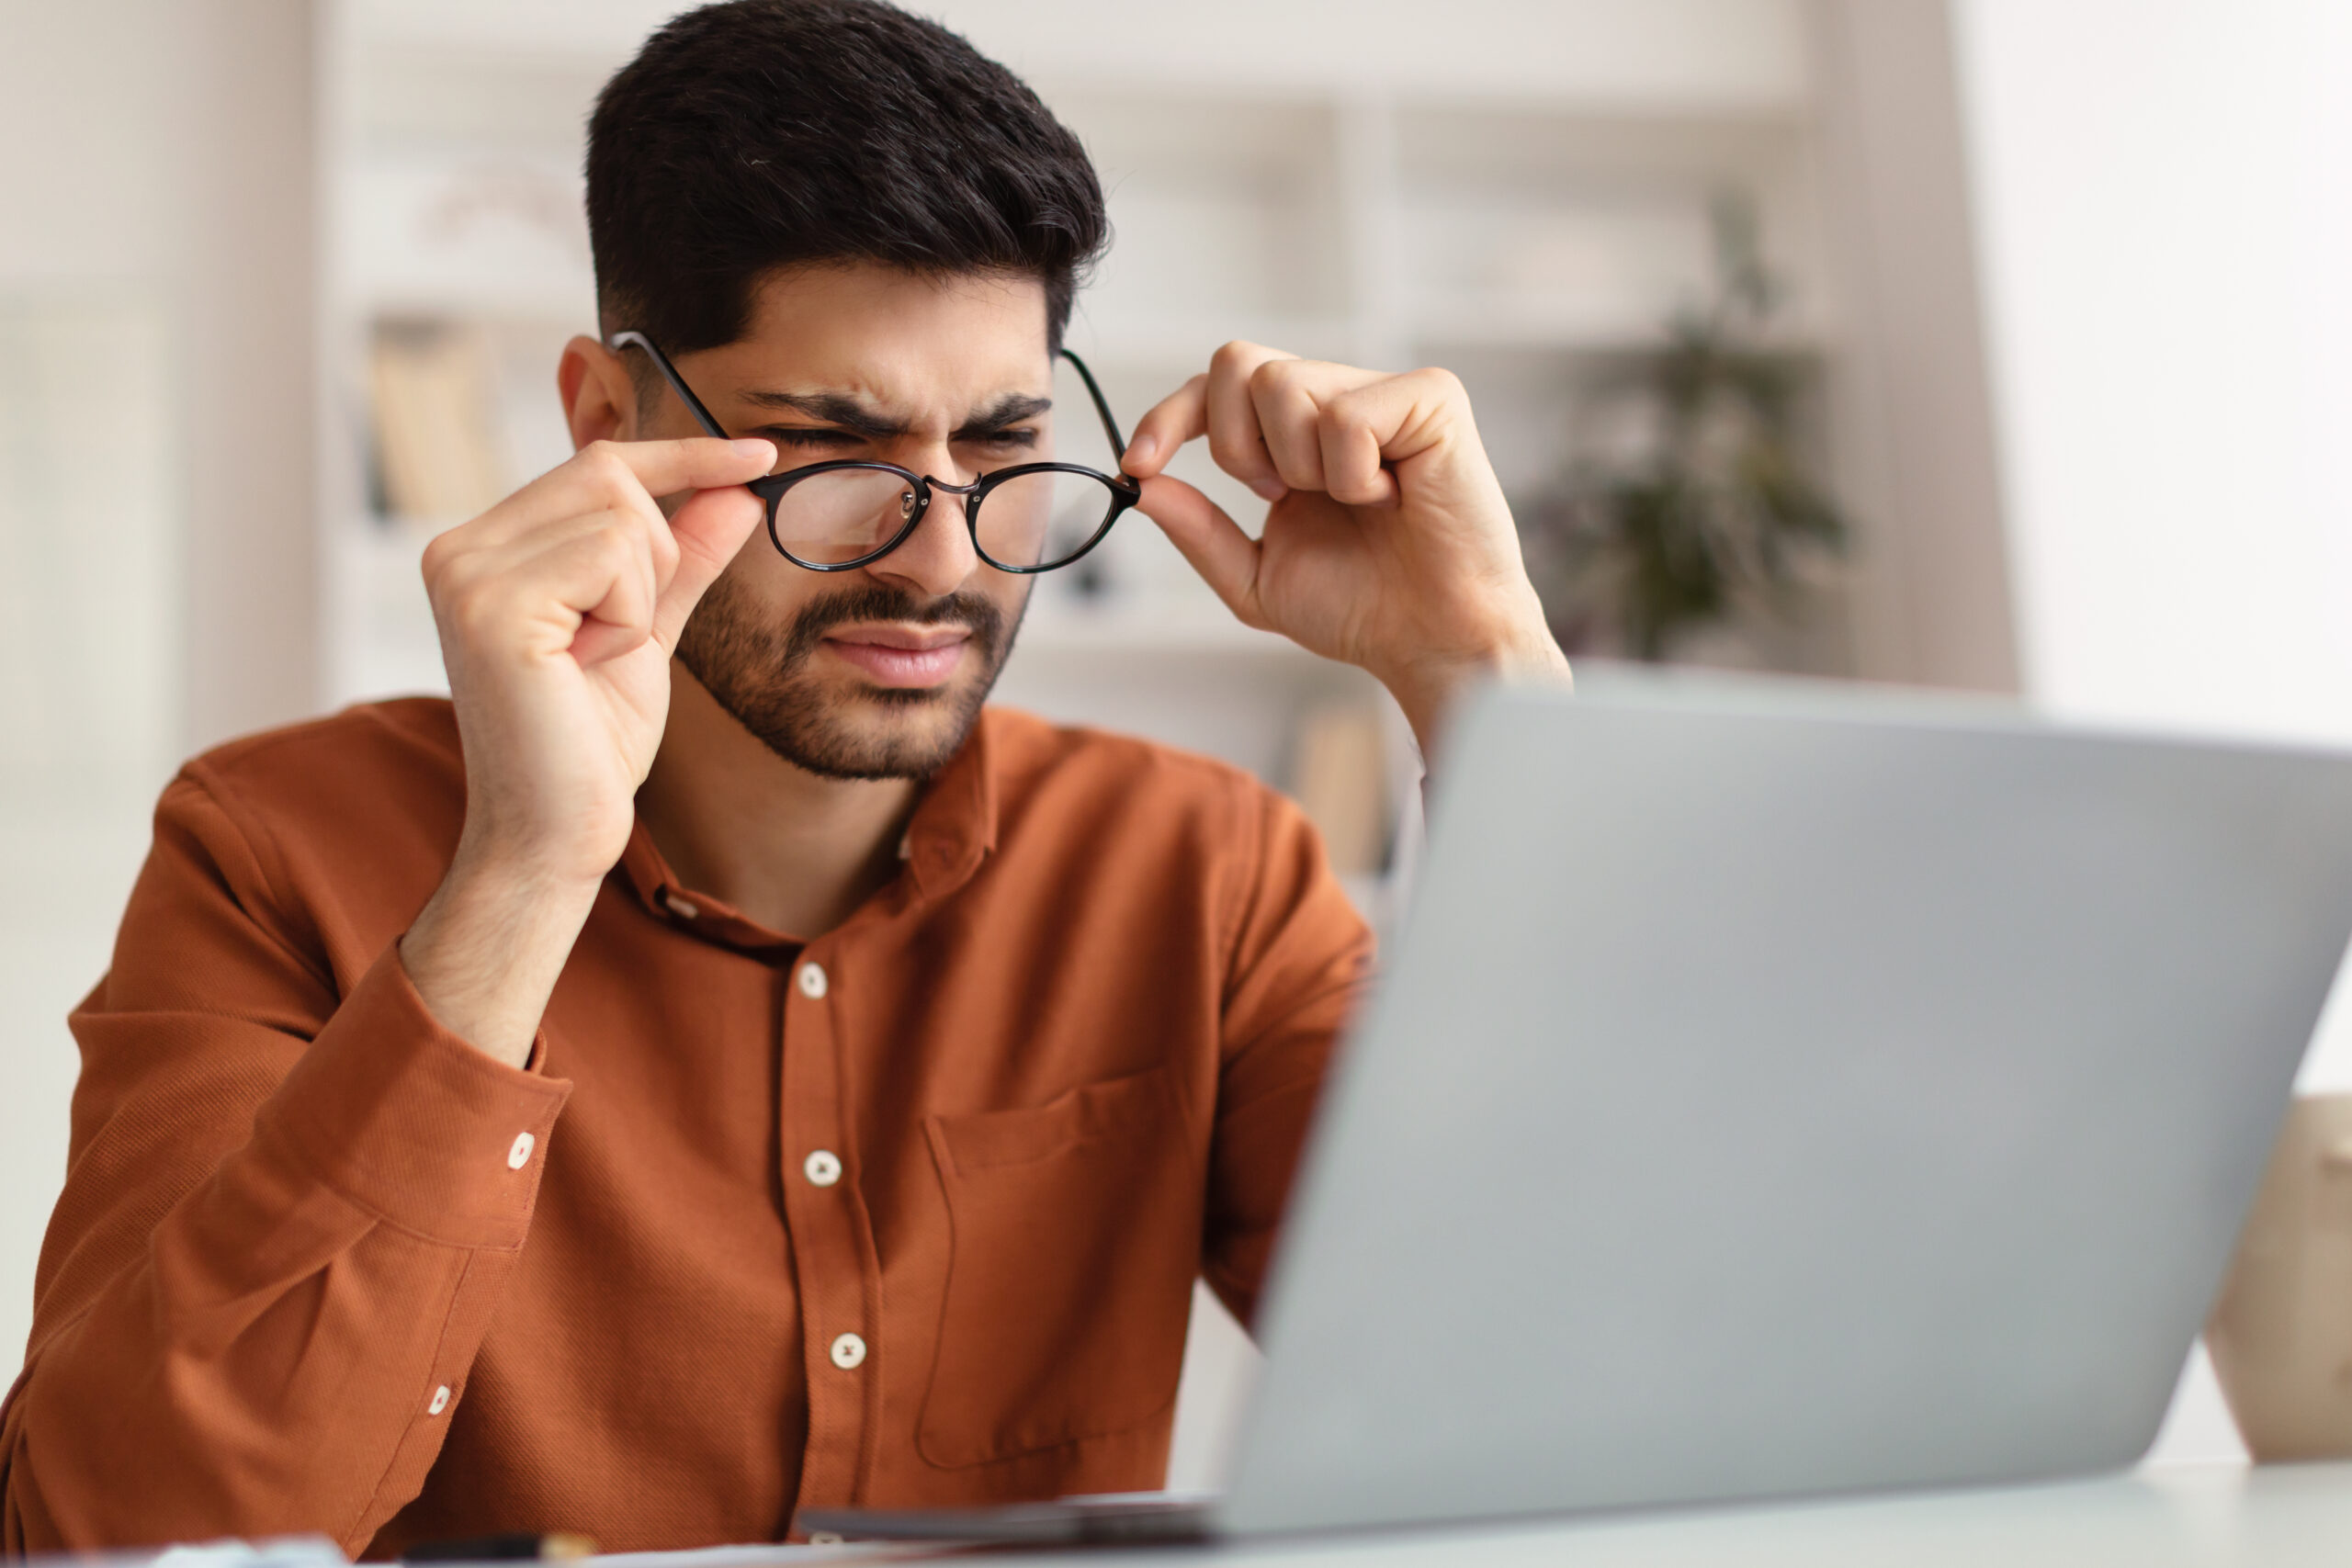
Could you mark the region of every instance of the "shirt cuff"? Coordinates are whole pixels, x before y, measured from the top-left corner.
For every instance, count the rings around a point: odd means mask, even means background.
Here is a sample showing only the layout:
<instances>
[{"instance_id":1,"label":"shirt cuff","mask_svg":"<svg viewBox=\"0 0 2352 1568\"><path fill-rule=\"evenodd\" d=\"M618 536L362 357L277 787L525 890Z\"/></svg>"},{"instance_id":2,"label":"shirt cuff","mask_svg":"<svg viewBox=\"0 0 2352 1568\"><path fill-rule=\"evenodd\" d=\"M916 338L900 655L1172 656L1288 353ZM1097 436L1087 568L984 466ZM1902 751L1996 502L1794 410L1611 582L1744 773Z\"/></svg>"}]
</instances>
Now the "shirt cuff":
<instances>
[{"instance_id":1,"label":"shirt cuff","mask_svg":"<svg viewBox=\"0 0 2352 1568\"><path fill-rule=\"evenodd\" d=\"M390 1223L433 1240L463 1247L518 1248L526 1235L553 1125L571 1089L571 1082L509 1066L473 1048L436 1021L404 970L395 941L349 993L255 1118L256 1142L275 1144L335 1191ZM535 1042L531 1061L543 1060L541 1044Z\"/></svg>"}]
</instances>

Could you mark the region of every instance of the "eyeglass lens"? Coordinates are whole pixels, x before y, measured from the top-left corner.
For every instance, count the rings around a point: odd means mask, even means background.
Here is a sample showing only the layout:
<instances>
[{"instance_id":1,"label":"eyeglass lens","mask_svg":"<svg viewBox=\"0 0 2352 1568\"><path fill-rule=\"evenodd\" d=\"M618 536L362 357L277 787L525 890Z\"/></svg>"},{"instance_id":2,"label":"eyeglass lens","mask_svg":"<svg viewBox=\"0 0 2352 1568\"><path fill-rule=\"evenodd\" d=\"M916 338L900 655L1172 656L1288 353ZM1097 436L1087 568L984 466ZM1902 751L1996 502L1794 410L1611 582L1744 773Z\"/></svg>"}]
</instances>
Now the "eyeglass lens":
<instances>
[{"instance_id":1,"label":"eyeglass lens","mask_svg":"<svg viewBox=\"0 0 2352 1568\"><path fill-rule=\"evenodd\" d=\"M933 507L971 508L977 547L988 559L1001 566L1030 569L1057 563L1082 549L1108 519L1118 497L1107 482L1091 474L1053 471L1011 477L991 487L977 500L933 491ZM842 468L808 476L792 486L776 501L773 525L775 542L790 556L813 566L841 565L879 551L903 533L918 504L915 490L902 476L883 469Z\"/></svg>"}]
</instances>

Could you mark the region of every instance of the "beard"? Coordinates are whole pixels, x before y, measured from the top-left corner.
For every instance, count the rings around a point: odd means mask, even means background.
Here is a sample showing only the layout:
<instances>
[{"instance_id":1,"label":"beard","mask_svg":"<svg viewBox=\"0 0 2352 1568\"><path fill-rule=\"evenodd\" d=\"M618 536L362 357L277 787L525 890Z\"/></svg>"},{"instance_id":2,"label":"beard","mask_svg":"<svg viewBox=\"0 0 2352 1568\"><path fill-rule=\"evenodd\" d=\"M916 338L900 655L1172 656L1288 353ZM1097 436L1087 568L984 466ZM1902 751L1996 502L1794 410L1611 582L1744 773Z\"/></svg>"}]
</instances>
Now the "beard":
<instances>
[{"instance_id":1,"label":"beard","mask_svg":"<svg viewBox=\"0 0 2352 1568\"><path fill-rule=\"evenodd\" d=\"M903 591L873 581L811 600L782 626L766 620L732 574L722 574L707 592L680 634L674 655L725 710L781 759L812 774L840 780L925 779L937 772L961 749L1009 653L1016 626L993 602L977 593L957 592L926 603ZM857 686L824 681L808 668L820 642L832 627L865 621L892 621L921 625L959 624L969 630L967 658L972 668L931 689Z\"/></svg>"}]
</instances>

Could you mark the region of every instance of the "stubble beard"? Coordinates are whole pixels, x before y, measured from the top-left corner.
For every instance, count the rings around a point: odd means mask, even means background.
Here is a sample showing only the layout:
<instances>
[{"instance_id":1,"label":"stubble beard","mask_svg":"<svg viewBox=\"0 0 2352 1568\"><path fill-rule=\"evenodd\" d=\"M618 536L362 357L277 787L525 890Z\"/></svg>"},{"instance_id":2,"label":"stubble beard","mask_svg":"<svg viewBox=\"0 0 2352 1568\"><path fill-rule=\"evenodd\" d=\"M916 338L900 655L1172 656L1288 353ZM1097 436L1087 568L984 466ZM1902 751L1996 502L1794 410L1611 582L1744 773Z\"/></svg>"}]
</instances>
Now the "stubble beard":
<instances>
[{"instance_id":1,"label":"stubble beard","mask_svg":"<svg viewBox=\"0 0 2352 1568\"><path fill-rule=\"evenodd\" d=\"M993 602L977 593L958 592L926 603L902 591L872 581L813 599L783 626L766 620L732 574L723 574L706 593L680 635L675 656L725 710L781 759L812 774L840 780L925 779L938 772L963 746L1009 653L1017 626ZM964 626L969 633L965 658L977 669L933 688L842 687L820 679L809 667L826 633L836 626L867 621Z\"/></svg>"}]
</instances>

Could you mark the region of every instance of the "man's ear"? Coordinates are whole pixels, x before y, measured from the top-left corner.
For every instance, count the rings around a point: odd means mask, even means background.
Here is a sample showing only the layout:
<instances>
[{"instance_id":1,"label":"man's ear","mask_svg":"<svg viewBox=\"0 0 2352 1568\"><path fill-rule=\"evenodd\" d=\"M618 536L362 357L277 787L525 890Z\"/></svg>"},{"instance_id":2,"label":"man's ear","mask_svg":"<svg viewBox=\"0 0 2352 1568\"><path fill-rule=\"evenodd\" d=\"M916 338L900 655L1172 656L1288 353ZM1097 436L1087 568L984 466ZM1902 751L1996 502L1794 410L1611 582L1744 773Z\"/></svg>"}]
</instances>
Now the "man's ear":
<instances>
[{"instance_id":1,"label":"man's ear","mask_svg":"<svg viewBox=\"0 0 2352 1568\"><path fill-rule=\"evenodd\" d=\"M637 390L621 357L594 337L579 334L567 343L558 367L558 388L576 450L600 439L627 441L637 438Z\"/></svg>"}]
</instances>

